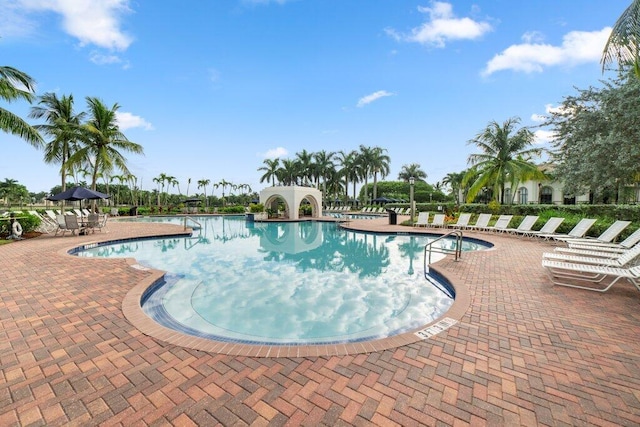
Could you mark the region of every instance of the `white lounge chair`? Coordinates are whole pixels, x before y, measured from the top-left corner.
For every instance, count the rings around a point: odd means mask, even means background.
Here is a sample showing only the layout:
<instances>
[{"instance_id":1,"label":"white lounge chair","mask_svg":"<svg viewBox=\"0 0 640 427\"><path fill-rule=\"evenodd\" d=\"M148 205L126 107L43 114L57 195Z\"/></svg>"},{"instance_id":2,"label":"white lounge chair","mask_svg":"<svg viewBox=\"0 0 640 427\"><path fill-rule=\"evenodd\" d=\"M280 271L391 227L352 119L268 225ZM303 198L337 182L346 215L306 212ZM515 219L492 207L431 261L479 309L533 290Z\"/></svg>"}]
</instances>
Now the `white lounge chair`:
<instances>
[{"instance_id":1,"label":"white lounge chair","mask_svg":"<svg viewBox=\"0 0 640 427\"><path fill-rule=\"evenodd\" d=\"M558 252L547 252L543 254L543 259L563 262L595 265L613 267L626 267L640 256L640 245L637 245L630 249L613 257L587 256L569 254Z\"/></svg>"},{"instance_id":2,"label":"white lounge chair","mask_svg":"<svg viewBox=\"0 0 640 427\"><path fill-rule=\"evenodd\" d=\"M596 221L596 219L587 218L583 218L577 223L569 233L565 234L548 233L542 234L537 234L538 237L546 239L559 240L565 238L583 238L587 232L592 226Z\"/></svg>"},{"instance_id":3,"label":"white lounge chair","mask_svg":"<svg viewBox=\"0 0 640 427\"><path fill-rule=\"evenodd\" d=\"M33 210L27 212L40 220L40 225L36 228L36 232L37 231L48 234L56 230L58 226L57 223L45 216L40 215L37 211Z\"/></svg>"},{"instance_id":4,"label":"white lounge chair","mask_svg":"<svg viewBox=\"0 0 640 427\"><path fill-rule=\"evenodd\" d=\"M620 220L616 221L597 237L573 238L568 238L560 237L556 239L563 241L567 243L587 243L592 242L609 243L613 241L623 230L631 224L631 221L623 221Z\"/></svg>"},{"instance_id":5,"label":"white lounge chair","mask_svg":"<svg viewBox=\"0 0 640 427\"><path fill-rule=\"evenodd\" d=\"M510 222L513 217L513 215L501 215L493 226L488 226L484 229L488 231L501 232L505 232L508 227Z\"/></svg>"},{"instance_id":6,"label":"white lounge chair","mask_svg":"<svg viewBox=\"0 0 640 427\"><path fill-rule=\"evenodd\" d=\"M508 228L504 230L506 232L510 234L525 234L531 231L533 227L537 221L539 217L538 215L527 215L520 223L517 228Z\"/></svg>"},{"instance_id":7,"label":"white lounge chair","mask_svg":"<svg viewBox=\"0 0 640 427\"><path fill-rule=\"evenodd\" d=\"M552 282L557 285L599 292L605 292L621 279L626 279L634 285L640 291L640 266L635 266L628 268L612 267L556 261L547 259L543 259L542 264ZM596 285L604 283L604 287L600 287L584 286L588 284ZM568 282L565 280L572 280Z\"/></svg>"},{"instance_id":8,"label":"white lounge chair","mask_svg":"<svg viewBox=\"0 0 640 427\"><path fill-rule=\"evenodd\" d=\"M482 231L486 229L487 228L492 215L490 214L479 214L475 224L467 226L467 229L472 230Z\"/></svg>"},{"instance_id":9,"label":"white lounge chair","mask_svg":"<svg viewBox=\"0 0 640 427\"><path fill-rule=\"evenodd\" d=\"M527 232L521 233L526 236L531 237L536 236L545 236L543 235L553 234L564 220L564 218L560 217L550 217L540 230L536 231L537 230L532 230Z\"/></svg>"},{"instance_id":10,"label":"white lounge chair","mask_svg":"<svg viewBox=\"0 0 640 427\"><path fill-rule=\"evenodd\" d=\"M415 228L416 227L424 226L425 227L429 225L429 213L427 212L420 212L419 211L417 221L413 224Z\"/></svg>"},{"instance_id":11,"label":"white lounge chair","mask_svg":"<svg viewBox=\"0 0 640 427\"><path fill-rule=\"evenodd\" d=\"M446 216L443 214L435 214L431 223L429 223L429 226L436 228L441 227L445 227L445 222Z\"/></svg>"},{"instance_id":12,"label":"white lounge chair","mask_svg":"<svg viewBox=\"0 0 640 427\"><path fill-rule=\"evenodd\" d=\"M459 215L456 223L450 224L448 226L453 228L466 229L468 225L471 217L471 213L460 213Z\"/></svg>"},{"instance_id":13,"label":"white lounge chair","mask_svg":"<svg viewBox=\"0 0 640 427\"><path fill-rule=\"evenodd\" d=\"M578 243L568 242L569 248L582 249L617 252L623 252L627 249L629 249L639 243L640 243L640 228L633 233L620 243L614 243L586 242Z\"/></svg>"}]
</instances>

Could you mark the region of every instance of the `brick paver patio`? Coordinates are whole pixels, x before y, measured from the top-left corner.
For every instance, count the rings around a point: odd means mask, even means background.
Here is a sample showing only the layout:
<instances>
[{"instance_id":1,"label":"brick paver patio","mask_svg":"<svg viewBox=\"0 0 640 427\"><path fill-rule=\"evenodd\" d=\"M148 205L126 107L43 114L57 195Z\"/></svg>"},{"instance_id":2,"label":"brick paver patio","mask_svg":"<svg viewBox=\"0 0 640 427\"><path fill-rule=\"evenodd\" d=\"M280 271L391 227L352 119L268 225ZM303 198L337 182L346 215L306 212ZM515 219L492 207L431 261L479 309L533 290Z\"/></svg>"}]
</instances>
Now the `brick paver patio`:
<instances>
[{"instance_id":1,"label":"brick paver patio","mask_svg":"<svg viewBox=\"0 0 640 427\"><path fill-rule=\"evenodd\" d=\"M430 338L394 348L358 354L293 357L245 357L202 351L171 344L144 334L124 317L123 301L130 290L156 273L131 267L133 260L75 258L65 252L81 243L129 237L183 232L181 227L163 224L136 224L111 222L107 233L72 237L45 236L0 246L0 426L113 425L492 425L640 425L640 293L624 281L603 294L551 285L540 265L541 254L552 249L551 244L508 236L483 234L479 236L496 244L493 250L465 254L459 263L447 258L435 267L448 278L469 302L456 325ZM394 228L383 220L367 222L367 227L380 231Z\"/></svg>"}]
</instances>

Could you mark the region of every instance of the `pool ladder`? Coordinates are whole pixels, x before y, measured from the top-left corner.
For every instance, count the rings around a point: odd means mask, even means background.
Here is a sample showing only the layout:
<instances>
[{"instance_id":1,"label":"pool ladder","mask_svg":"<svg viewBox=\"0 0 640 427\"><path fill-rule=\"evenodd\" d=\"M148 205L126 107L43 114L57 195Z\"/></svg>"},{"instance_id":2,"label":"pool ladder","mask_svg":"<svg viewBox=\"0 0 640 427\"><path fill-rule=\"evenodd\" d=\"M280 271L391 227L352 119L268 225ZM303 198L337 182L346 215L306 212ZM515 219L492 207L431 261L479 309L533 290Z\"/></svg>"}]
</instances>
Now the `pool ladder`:
<instances>
[{"instance_id":1,"label":"pool ladder","mask_svg":"<svg viewBox=\"0 0 640 427\"><path fill-rule=\"evenodd\" d=\"M433 252L449 254L454 254L454 260L458 262L461 256L462 246L462 239L463 235L462 230L455 230L441 236L426 244L424 250L424 268L426 273L429 264L431 264L431 253ZM455 249L438 248L434 248L433 244L441 240L451 236L455 236Z\"/></svg>"},{"instance_id":2,"label":"pool ladder","mask_svg":"<svg viewBox=\"0 0 640 427\"><path fill-rule=\"evenodd\" d=\"M202 228L201 224L190 216L185 216L183 220L184 228L185 231L188 227L188 221L189 221L196 225L196 227L190 227L194 230L196 229L201 230Z\"/></svg>"}]
</instances>

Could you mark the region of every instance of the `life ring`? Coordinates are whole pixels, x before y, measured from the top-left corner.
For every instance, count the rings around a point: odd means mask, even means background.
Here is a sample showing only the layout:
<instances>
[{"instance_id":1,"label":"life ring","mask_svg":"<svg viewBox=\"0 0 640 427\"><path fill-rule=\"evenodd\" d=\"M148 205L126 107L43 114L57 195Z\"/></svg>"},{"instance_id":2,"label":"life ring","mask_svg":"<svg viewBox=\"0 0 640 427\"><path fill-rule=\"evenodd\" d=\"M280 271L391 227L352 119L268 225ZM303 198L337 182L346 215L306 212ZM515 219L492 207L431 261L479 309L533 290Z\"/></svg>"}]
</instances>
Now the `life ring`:
<instances>
[{"instance_id":1,"label":"life ring","mask_svg":"<svg viewBox=\"0 0 640 427\"><path fill-rule=\"evenodd\" d=\"M22 235L23 231L21 224L17 221L14 221L12 225L12 235L20 237Z\"/></svg>"}]
</instances>

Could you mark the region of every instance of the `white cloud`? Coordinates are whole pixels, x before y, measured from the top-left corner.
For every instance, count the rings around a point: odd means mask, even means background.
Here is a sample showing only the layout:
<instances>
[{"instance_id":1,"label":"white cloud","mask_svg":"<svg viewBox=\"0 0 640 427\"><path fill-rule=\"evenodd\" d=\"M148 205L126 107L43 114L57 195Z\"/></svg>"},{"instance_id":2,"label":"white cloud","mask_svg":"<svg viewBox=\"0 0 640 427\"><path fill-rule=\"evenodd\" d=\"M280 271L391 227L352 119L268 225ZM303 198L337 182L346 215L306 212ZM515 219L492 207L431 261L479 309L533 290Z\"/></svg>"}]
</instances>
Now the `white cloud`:
<instances>
[{"instance_id":1,"label":"white cloud","mask_svg":"<svg viewBox=\"0 0 640 427\"><path fill-rule=\"evenodd\" d=\"M539 129L534 132L534 144L541 145L546 144L550 142L554 139L555 135L555 132L548 130Z\"/></svg>"},{"instance_id":2,"label":"white cloud","mask_svg":"<svg viewBox=\"0 0 640 427\"><path fill-rule=\"evenodd\" d=\"M381 91L378 91L363 97L358 100L357 107L362 107L384 97L393 96L394 94L390 92L383 90L379 90Z\"/></svg>"},{"instance_id":3,"label":"white cloud","mask_svg":"<svg viewBox=\"0 0 640 427\"><path fill-rule=\"evenodd\" d=\"M262 154L259 154L260 157L271 159L286 157L288 155L288 151L285 148L281 147L277 147L272 149L271 149Z\"/></svg>"},{"instance_id":4,"label":"white cloud","mask_svg":"<svg viewBox=\"0 0 640 427\"><path fill-rule=\"evenodd\" d=\"M145 130L154 130L153 125L141 117L128 112L116 112L116 117L120 130L124 131L124 130L132 128L142 128Z\"/></svg>"},{"instance_id":5,"label":"white cloud","mask_svg":"<svg viewBox=\"0 0 640 427\"><path fill-rule=\"evenodd\" d=\"M501 53L496 55L488 62L486 67L482 72L482 76L488 76L495 72L503 70L513 70L527 73L542 72L546 67L566 65L570 66L590 62L599 62L602 54L602 50L611 31L610 26L598 31L589 32L573 31L566 34L560 46L555 46L547 44L528 42L529 37L525 35L525 43L510 46Z\"/></svg>"},{"instance_id":6,"label":"white cloud","mask_svg":"<svg viewBox=\"0 0 640 427\"><path fill-rule=\"evenodd\" d=\"M122 51L128 48L132 41L131 37L122 31L120 20L123 14L130 13L129 0L95 0L89 1L67 0L17 0L13 13L23 19L28 19L28 12L53 12L61 15L63 28L69 34L79 40L82 46L91 44L103 48Z\"/></svg>"},{"instance_id":7,"label":"white cloud","mask_svg":"<svg viewBox=\"0 0 640 427\"><path fill-rule=\"evenodd\" d=\"M409 34L401 34L393 29L385 29L386 33L398 41L415 42L425 45L441 48L445 47L447 42L457 40L471 40L479 38L489 31L492 31L492 26L487 22L480 22L468 17L460 18L456 17L453 12L453 6L449 3L443 2L431 1L431 7L418 7L419 12L426 14L429 16L427 21L420 26L412 29Z\"/></svg>"}]
</instances>

